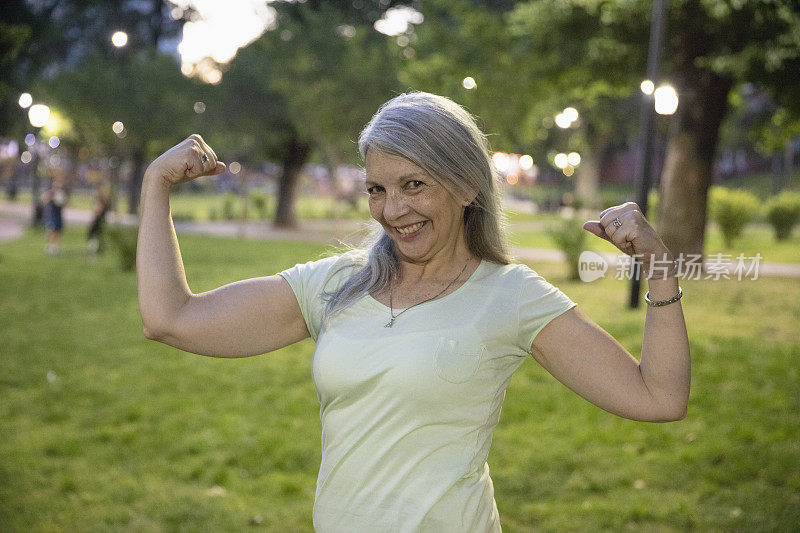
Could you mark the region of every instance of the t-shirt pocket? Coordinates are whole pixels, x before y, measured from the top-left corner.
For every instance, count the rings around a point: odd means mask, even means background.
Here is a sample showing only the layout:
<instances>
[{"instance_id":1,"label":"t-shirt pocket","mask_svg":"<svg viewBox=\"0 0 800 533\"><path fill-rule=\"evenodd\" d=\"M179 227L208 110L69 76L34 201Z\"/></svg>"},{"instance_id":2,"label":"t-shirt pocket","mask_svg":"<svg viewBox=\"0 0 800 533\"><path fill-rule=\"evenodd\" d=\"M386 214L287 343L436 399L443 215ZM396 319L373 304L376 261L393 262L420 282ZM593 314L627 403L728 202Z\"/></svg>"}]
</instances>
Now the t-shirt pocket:
<instances>
[{"instance_id":1,"label":"t-shirt pocket","mask_svg":"<svg viewBox=\"0 0 800 533\"><path fill-rule=\"evenodd\" d=\"M462 383L470 379L476 372L481 362L485 358L487 350L484 344L477 340L467 339L456 339L449 337L440 337L435 351L435 369L438 376L444 380L453 383Z\"/></svg>"}]
</instances>

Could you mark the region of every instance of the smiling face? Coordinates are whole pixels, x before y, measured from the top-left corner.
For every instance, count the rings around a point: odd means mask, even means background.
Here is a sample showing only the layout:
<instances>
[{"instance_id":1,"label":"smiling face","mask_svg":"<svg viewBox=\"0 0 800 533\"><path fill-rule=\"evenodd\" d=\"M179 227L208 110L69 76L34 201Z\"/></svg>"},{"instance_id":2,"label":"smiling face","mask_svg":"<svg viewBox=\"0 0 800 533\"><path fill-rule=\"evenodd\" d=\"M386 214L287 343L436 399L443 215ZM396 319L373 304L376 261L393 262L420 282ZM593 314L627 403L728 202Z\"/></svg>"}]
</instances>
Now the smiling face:
<instances>
[{"instance_id":1,"label":"smiling face","mask_svg":"<svg viewBox=\"0 0 800 533\"><path fill-rule=\"evenodd\" d=\"M463 257L463 253L467 248L464 236L464 210L469 201L457 199L441 184L421 168L405 158L369 149L366 156L366 182L371 216L381 224L394 243L401 260L424 264L435 258L451 258L456 254Z\"/></svg>"}]
</instances>

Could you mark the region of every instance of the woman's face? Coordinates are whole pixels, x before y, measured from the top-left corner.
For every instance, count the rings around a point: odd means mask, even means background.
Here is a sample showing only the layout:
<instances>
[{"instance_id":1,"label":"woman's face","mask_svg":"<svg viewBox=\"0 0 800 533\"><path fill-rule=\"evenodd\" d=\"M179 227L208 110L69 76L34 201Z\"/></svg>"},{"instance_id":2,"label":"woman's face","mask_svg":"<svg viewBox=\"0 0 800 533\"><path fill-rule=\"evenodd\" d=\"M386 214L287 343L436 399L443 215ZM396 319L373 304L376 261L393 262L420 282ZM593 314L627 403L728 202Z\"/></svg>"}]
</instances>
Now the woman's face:
<instances>
[{"instance_id":1,"label":"woman's face","mask_svg":"<svg viewBox=\"0 0 800 533\"><path fill-rule=\"evenodd\" d=\"M457 199L443 186L421 168L404 158L370 149L366 157L366 188L368 193L371 216L380 223L393 241L402 259L417 263L425 263L441 252L449 255L460 246L465 246L463 217L465 208L469 201Z\"/></svg>"}]
</instances>

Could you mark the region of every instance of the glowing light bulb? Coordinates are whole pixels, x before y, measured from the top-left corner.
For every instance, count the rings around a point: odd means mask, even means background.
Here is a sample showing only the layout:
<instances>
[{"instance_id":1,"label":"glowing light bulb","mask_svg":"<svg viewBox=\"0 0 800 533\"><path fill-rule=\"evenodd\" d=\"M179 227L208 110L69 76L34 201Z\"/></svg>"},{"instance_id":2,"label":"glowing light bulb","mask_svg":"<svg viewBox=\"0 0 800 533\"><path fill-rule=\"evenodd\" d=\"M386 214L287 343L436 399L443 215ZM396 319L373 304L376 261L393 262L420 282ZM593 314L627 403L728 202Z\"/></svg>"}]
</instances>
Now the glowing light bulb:
<instances>
[{"instance_id":1,"label":"glowing light bulb","mask_svg":"<svg viewBox=\"0 0 800 533\"><path fill-rule=\"evenodd\" d=\"M675 89L668 85L662 85L654 91L655 105L655 110L658 114L665 115L669 115L674 114L677 109L679 102L678 95Z\"/></svg>"},{"instance_id":2,"label":"glowing light bulb","mask_svg":"<svg viewBox=\"0 0 800 533\"><path fill-rule=\"evenodd\" d=\"M122 31L116 31L111 38L112 43L115 47L120 48L124 47L128 42L128 36L126 32Z\"/></svg>"},{"instance_id":3,"label":"glowing light bulb","mask_svg":"<svg viewBox=\"0 0 800 533\"><path fill-rule=\"evenodd\" d=\"M581 159L580 155L576 152L570 152L567 157L568 164L574 167L578 166L580 163Z\"/></svg>"},{"instance_id":4,"label":"glowing light bulb","mask_svg":"<svg viewBox=\"0 0 800 533\"><path fill-rule=\"evenodd\" d=\"M41 104L35 104L30 107L28 114L30 123L35 127L43 127L47 122L50 116L50 110L48 106Z\"/></svg>"},{"instance_id":5,"label":"glowing light bulb","mask_svg":"<svg viewBox=\"0 0 800 533\"><path fill-rule=\"evenodd\" d=\"M19 102L20 107L24 108L28 108L32 103L32 98L31 94L27 93L22 93L19 98L18 104Z\"/></svg>"},{"instance_id":6,"label":"glowing light bulb","mask_svg":"<svg viewBox=\"0 0 800 533\"><path fill-rule=\"evenodd\" d=\"M578 120L579 116L578 111L573 107L568 107L563 110L563 114L570 122L574 122Z\"/></svg>"}]
</instances>

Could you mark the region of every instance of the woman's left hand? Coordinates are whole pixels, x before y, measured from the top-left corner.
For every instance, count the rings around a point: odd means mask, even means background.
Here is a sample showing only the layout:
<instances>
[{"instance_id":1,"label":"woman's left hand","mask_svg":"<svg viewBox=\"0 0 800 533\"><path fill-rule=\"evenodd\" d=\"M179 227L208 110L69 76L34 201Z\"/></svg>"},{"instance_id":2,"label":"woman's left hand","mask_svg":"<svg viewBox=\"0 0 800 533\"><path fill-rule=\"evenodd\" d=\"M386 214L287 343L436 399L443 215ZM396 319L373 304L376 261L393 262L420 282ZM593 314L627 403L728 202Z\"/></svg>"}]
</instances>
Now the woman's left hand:
<instances>
[{"instance_id":1,"label":"woman's left hand","mask_svg":"<svg viewBox=\"0 0 800 533\"><path fill-rule=\"evenodd\" d=\"M601 212L599 221L586 221L582 228L612 243L622 252L635 257L647 265L653 260L661 262L665 260L672 261L672 255L656 231L647 221L636 203L630 202L608 208Z\"/></svg>"}]
</instances>

